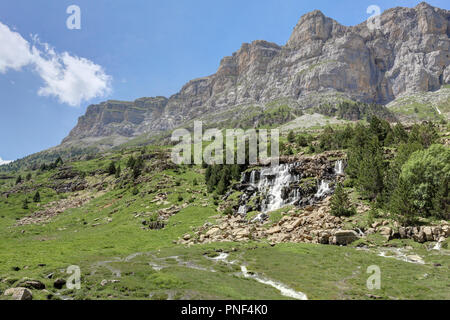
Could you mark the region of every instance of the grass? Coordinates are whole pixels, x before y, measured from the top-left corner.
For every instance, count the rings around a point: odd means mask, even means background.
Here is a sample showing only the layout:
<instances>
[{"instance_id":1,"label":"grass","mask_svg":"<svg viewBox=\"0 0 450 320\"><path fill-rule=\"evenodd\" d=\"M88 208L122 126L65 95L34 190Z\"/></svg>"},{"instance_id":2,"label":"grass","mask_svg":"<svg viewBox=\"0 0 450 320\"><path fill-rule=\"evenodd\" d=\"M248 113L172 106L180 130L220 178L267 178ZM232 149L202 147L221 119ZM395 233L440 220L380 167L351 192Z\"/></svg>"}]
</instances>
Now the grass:
<instances>
[{"instance_id":1,"label":"grass","mask_svg":"<svg viewBox=\"0 0 450 320\"><path fill-rule=\"evenodd\" d=\"M19 284L23 278L40 280L46 285L48 292L33 290L34 299L57 299L63 297L81 299L285 299L277 289L243 277L239 273L241 263L248 265L248 269L268 278L282 282L294 289L306 293L310 299L368 299L367 294L372 293L387 299L450 299L449 282L449 260L447 255L433 253L412 242L391 242L398 246L414 246L414 251L424 257L427 265L417 265L377 256L375 252L362 251L355 248L304 244L283 244L272 247L264 242L232 243L217 243L187 247L174 243L187 232L194 237L194 229L208 222L213 222L219 214L212 195L207 193L202 169L197 166L180 166L174 169L156 170L143 174L141 183L137 183L138 193L133 195L134 184L117 185L114 177L95 172L99 169L106 169L111 160L121 164L123 176L130 173L125 164L131 155L137 155L136 150L108 153L92 160L70 163L74 170L84 173L90 185L104 184L107 189L100 192L90 188L89 192L94 198L80 208L67 209L48 223L39 225L15 226L17 220L34 212L50 202L72 197L77 193L58 194L50 187L55 170L33 175L32 180L17 186L23 190L0 199L0 292ZM142 221L155 215L159 210L184 203L188 205L169 219L163 230L143 230ZM67 266L79 265L82 276L82 290L54 289L53 284L55 278L68 278ZM378 292L369 292L365 284L367 279L366 268L371 265L379 265L382 271L382 289ZM229 261L236 260L236 264L232 265L207 259L217 255L218 251L230 252ZM35 190L39 190L42 203L29 203L29 209L21 209L25 196L31 200ZM292 207L287 207L270 214L270 224L276 223ZM10 178L0 185L0 193L10 189L16 178ZM154 201L158 194L166 195L165 202ZM378 239L368 239L366 245L377 244ZM121 271L120 277L112 273L112 269ZM152 268L156 264L164 267L158 271ZM106 285L101 285L102 280L111 280ZM236 193L231 200L235 201L240 193ZM442 267L434 267L432 263L440 263ZM52 280L45 276L54 273Z\"/></svg>"}]
</instances>

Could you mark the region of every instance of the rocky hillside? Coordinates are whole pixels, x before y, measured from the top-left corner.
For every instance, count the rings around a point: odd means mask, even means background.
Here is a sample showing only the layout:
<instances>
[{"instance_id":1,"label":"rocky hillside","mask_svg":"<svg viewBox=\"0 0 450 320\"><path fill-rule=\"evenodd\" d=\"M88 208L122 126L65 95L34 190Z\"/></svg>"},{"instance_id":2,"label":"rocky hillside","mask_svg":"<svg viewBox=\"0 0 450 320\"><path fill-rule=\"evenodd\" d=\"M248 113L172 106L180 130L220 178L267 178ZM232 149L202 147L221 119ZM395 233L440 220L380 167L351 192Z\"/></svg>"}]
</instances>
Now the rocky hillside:
<instances>
[{"instance_id":1,"label":"rocky hillside","mask_svg":"<svg viewBox=\"0 0 450 320\"><path fill-rule=\"evenodd\" d=\"M223 58L216 74L190 81L179 92L168 99L161 97L140 99L133 102L110 101L89 107L87 112L62 144L86 143L113 146L146 132L158 133L172 129L192 119L204 118L211 122L221 119L233 116L253 105L265 107L270 104L282 102L290 107L302 109L348 99L361 102L386 104L405 94L438 90L450 81L449 37L450 33L450 11L432 7L424 2L413 8L395 8L385 11L381 17L381 29L370 30L366 23L350 27L345 26L315 10L301 17L288 42L283 46L263 41L244 43L240 49L231 56Z\"/></svg>"}]
</instances>

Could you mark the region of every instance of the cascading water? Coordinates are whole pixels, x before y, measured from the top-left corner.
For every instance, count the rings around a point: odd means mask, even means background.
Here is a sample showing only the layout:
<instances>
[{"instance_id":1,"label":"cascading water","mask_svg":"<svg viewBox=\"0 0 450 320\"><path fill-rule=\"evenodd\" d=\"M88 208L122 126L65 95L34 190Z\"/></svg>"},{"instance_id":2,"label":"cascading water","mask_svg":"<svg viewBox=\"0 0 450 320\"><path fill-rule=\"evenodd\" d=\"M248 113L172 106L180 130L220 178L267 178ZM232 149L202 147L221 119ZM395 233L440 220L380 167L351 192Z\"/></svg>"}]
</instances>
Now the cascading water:
<instances>
[{"instance_id":1,"label":"cascading water","mask_svg":"<svg viewBox=\"0 0 450 320\"><path fill-rule=\"evenodd\" d=\"M323 180L322 180L318 190L315 196L317 198L321 198L325 195L329 193L331 190L327 181Z\"/></svg>"},{"instance_id":2,"label":"cascading water","mask_svg":"<svg viewBox=\"0 0 450 320\"><path fill-rule=\"evenodd\" d=\"M311 172L311 164L307 162L299 162L252 170L242 174L239 190L243 192L239 200L239 205L236 209L238 214L245 217L249 211L258 211L261 213L266 213L277 210L285 206L290 205L306 206L313 205L327 196L333 194L333 187L329 186L340 177L344 175L345 161L339 160L325 168L320 168L321 172L322 180L314 181L311 174L317 174L317 172ZM261 219L254 219L258 221L263 220Z\"/></svg>"},{"instance_id":3,"label":"cascading water","mask_svg":"<svg viewBox=\"0 0 450 320\"><path fill-rule=\"evenodd\" d=\"M299 199L299 192L295 189L286 194L286 188L289 188L290 184L299 180L299 177L291 174L291 170L296 164L292 164L288 165L284 164L278 166L265 169L262 170L260 174L260 179L257 185L258 191L262 194L266 194L266 198L261 207L261 212L267 212L277 210L288 204L292 203Z\"/></svg>"},{"instance_id":4,"label":"cascading water","mask_svg":"<svg viewBox=\"0 0 450 320\"><path fill-rule=\"evenodd\" d=\"M344 175L344 164L343 160L338 160L335 165L335 174L338 175Z\"/></svg>"}]
</instances>

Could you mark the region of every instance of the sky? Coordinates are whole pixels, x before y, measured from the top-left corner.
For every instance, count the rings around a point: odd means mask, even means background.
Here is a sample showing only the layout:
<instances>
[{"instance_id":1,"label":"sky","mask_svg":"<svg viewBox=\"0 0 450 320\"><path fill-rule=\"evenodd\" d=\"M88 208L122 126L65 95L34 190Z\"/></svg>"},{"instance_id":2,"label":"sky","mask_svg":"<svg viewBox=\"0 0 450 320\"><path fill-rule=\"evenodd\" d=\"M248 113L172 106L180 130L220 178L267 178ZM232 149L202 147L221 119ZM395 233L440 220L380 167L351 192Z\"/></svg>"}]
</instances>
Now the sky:
<instances>
[{"instance_id":1,"label":"sky","mask_svg":"<svg viewBox=\"0 0 450 320\"><path fill-rule=\"evenodd\" d=\"M312 1L298 0L130 0L1 0L0 5L0 164L58 145L76 124L79 117L84 114L88 105L111 99L118 100L134 100L141 97L168 96L176 93L189 80L215 73L222 58L230 55L241 47L242 43L262 39L282 45L286 43L294 27L302 15L316 9L345 25L355 25L369 19L367 8L371 5L378 5L382 11L397 6L415 7L421 1L407 0L316 0ZM74 11L67 9L74 4L80 9L80 29L67 28L67 19L73 25L77 20L72 19ZM450 0L429 0L430 5L450 10Z\"/></svg>"}]
</instances>

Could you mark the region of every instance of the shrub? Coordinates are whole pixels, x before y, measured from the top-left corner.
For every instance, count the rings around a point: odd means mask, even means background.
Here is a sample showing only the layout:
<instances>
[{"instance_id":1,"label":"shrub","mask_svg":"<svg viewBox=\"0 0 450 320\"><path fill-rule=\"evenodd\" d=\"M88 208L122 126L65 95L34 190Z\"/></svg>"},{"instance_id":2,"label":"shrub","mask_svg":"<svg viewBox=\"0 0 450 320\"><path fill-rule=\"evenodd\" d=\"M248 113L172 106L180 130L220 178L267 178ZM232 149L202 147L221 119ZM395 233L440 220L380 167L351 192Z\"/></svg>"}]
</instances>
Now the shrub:
<instances>
[{"instance_id":1,"label":"shrub","mask_svg":"<svg viewBox=\"0 0 450 320\"><path fill-rule=\"evenodd\" d=\"M440 145L432 145L429 149L418 151L412 154L408 161L404 164L401 171L400 178L408 187L411 197L409 201L420 215L428 216L432 215L441 218L443 218L448 215L449 202L448 193L448 185L450 178L450 149Z\"/></svg>"}]
</instances>

